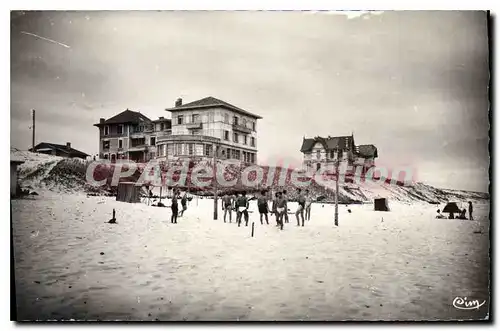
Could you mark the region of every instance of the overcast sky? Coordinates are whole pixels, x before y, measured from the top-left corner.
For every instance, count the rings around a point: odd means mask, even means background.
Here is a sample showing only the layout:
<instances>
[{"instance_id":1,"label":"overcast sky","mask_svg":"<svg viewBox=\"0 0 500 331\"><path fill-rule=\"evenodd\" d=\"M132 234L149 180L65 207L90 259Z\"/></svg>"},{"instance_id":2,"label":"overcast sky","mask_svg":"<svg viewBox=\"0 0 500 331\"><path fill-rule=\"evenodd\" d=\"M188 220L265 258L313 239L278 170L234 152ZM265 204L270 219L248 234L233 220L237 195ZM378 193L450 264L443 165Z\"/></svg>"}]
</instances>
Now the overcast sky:
<instances>
[{"instance_id":1,"label":"overcast sky","mask_svg":"<svg viewBox=\"0 0 500 331\"><path fill-rule=\"evenodd\" d=\"M177 97L189 102L208 96L219 98L263 117L258 124L259 163L271 163L282 157L300 162L302 137L354 134L356 144L376 144L380 155L378 163L391 167L408 165L416 169L418 180L440 187L484 191L488 191L488 67L487 18L485 12L388 12L360 15L293 12L57 12L12 12L11 20L11 146L27 150L31 144L31 108L37 109L37 140L63 144L70 140L73 147L89 154L98 153L98 130L92 126L101 117L108 118L128 108L140 111L152 119L171 115L163 109L173 106ZM29 33L56 41L60 44L39 38Z\"/></svg>"}]
</instances>

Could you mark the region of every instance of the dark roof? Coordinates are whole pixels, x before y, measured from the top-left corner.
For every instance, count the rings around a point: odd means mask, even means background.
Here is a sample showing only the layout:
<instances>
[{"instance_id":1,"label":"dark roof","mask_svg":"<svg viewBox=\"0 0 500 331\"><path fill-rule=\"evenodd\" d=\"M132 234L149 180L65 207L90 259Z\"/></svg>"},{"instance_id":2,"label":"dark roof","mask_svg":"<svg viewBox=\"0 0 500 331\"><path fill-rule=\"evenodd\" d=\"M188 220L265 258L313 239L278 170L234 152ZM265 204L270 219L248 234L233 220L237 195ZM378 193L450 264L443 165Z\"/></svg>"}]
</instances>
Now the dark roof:
<instances>
[{"instance_id":1,"label":"dark roof","mask_svg":"<svg viewBox=\"0 0 500 331\"><path fill-rule=\"evenodd\" d=\"M373 157L378 157L378 153L377 149L374 145L370 144L366 145L361 145L357 146L356 151L360 156Z\"/></svg>"},{"instance_id":2,"label":"dark roof","mask_svg":"<svg viewBox=\"0 0 500 331\"><path fill-rule=\"evenodd\" d=\"M134 123L139 123L145 121L151 122L151 120L147 117L139 112L133 111L132 111L128 109L106 120L102 123L94 124L96 126L111 124Z\"/></svg>"},{"instance_id":3,"label":"dark roof","mask_svg":"<svg viewBox=\"0 0 500 331\"><path fill-rule=\"evenodd\" d=\"M330 137L324 138L319 136L314 138L304 138L302 143L301 152L309 152L318 141L323 145L325 149L330 150L338 148L345 149L350 149L354 144L354 140L353 136L346 136Z\"/></svg>"},{"instance_id":4,"label":"dark roof","mask_svg":"<svg viewBox=\"0 0 500 331\"><path fill-rule=\"evenodd\" d=\"M61 151L65 153L67 153L71 156L80 156L84 157L89 156L89 155L83 152L77 150L73 148L69 148L65 145L55 144L51 143L41 142L35 146L35 152L37 149L46 148L53 149ZM30 147L29 151L33 151L32 147L31 149Z\"/></svg>"},{"instance_id":5,"label":"dark roof","mask_svg":"<svg viewBox=\"0 0 500 331\"><path fill-rule=\"evenodd\" d=\"M300 151L302 152L306 152L311 150L314 145L316 141L314 138L303 138L303 141L302 146Z\"/></svg>"},{"instance_id":6,"label":"dark roof","mask_svg":"<svg viewBox=\"0 0 500 331\"><path fill-rule=\"evenodd\" d=\"M151 121L155 123L166 122L170 122L171 124L171 119L165 118L161 118Z\"/></svg>"},{"instance_id":7,"label":"dark roof","mask_svg":"<svg viewBox=\"0 0 500 331\"><path fill-rule=\"evenodd\" d=\"M178 111L191 109L195 109L215 107L223 107L234 111L244 115L258 119L262 118L261 116L251 113L240 108L230 104L226 102L210 96L202 99L178 106L173 108L168 108L164 110L171 111Z\"/></svg>"}]
</instances>

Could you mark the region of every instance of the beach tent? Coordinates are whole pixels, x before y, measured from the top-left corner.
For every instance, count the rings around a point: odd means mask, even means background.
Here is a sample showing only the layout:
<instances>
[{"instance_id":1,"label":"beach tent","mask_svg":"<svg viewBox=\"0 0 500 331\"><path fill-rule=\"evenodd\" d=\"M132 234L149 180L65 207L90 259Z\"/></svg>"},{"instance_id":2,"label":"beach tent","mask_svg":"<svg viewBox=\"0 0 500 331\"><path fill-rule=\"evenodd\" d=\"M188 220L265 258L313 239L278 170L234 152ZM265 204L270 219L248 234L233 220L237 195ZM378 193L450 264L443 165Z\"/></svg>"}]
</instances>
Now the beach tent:
<instances>
[{"instance_id":1,"label":"beach tent","mask_svg":"<svg viewBox=\"0 0 500 331\"><path fill-rule=\"evenodd\" d=\"M461 210L458 206L456 202L448 202L442 211L444 213L449 213L460 214Z\"/></svg>"},{"instance_id":2,"label":"beach tent","mask_svg":"<svg viewBox=\"0 0 500 331\"><path fill-rule=\"evenodd\" d=\"M389 211L388 202L386 198L377 198L375 199L374 200L374 210L377 211Z\"/></svg>"}]
</instances>

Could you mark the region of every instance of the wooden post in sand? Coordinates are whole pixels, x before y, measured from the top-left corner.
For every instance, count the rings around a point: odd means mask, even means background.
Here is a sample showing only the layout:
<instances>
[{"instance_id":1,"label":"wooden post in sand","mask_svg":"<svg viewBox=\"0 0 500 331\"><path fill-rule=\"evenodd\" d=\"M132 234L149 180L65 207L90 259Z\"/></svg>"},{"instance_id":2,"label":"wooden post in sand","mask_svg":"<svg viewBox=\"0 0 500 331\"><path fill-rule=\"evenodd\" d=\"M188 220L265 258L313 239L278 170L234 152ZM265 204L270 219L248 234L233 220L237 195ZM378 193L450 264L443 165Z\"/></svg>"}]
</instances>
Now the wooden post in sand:
<instances>
[{"instance_id":1,"label":"wooden post in sand","mask_svg":"<svg viewBox=\"0 0 500 331\"><path fill-rule=\"evenodd\" d=\"M214 208L213 219L216 220L217 220L218 216L218 212L217 193L217 179L216 174L217 176L216 169L216 150L217 146L215 143L211 146L213 146L213 162L214 172L213 170L214 176L213 180L214 200Z\"/></svg>"},{"instance_id":2,"label":"wooden post in sand","mask_svg":"<svg viewBox=\"0 0 500 331\"><path fill-rule=\"evenodd\" d=\"M252 222L252 226L251 237L254 237L254 222Z\"/></svg>"},{"instance_id":3,"label":"wooden post in sand","mask_svg":"<svg viewBox=\"0 0 500 331\"><path fill-rule=\"evenodd\" d=\"M337 158L335 166L336 170L336 178L335 183L336 181L335 200L335 218L334 223L335 221L335 226L338 226L338 192L339 188L338 184L339 180L339 153L337 149Z\"/></svg>"},{"instance_id":4,"label":"wooden post in sand","mask_svg":"<svg viewBox=\"0 0 500 331\"><path fill-rule=\"evenodd\" d=\"M162 186L160 186L160 192L159 199L159 203L161 203L162 193Z\"/></svg>"}]
</instances>

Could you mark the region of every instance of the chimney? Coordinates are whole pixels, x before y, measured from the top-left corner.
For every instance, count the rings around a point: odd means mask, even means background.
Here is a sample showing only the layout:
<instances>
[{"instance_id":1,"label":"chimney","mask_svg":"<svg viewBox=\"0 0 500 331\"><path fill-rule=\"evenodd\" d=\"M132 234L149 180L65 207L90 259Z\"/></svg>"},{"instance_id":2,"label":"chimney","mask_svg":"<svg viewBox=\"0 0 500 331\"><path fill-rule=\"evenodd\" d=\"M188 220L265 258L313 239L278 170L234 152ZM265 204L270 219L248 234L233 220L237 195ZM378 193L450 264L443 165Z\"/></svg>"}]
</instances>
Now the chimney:
<instances>
[{"instance_id":1,"label":"chimney","mask_svg":"<svg viewBox=\"0 0 500 331\"><path fill-rule=\"evenodd\" d=\"M160 119L158 120L164 120L164 117L162 116L158 118Z\"/></svg>"},{"instance_id":2,"label":"chimney","mask_svg":"<svg viewBox=\"0 0 500 331\"><path fill-rule=\"evenodd\" d=\"M72 143L68 142L67 141L66 146L69 150L71 148L71 144Z\"/></svg>"},{"instance_id":3,"label":"chimney","mask_svg":"<svg viewBox=\"0 0 500 331\"><path fill-rule=\"evenodd\" d=\"M182 105L182 98L178 98L175 103L175 107L183 106Z\"/></svg>"},{"instance_id":4,"label":"chimney","mask_svg":"<svg viewBox=\"0 0 500 331\"><path fill-rule=\"evenodd\" d=\"M103 124L105 122L105 118L100 118L100 122L98 123Z\"/></svg>"}]
</instances>

